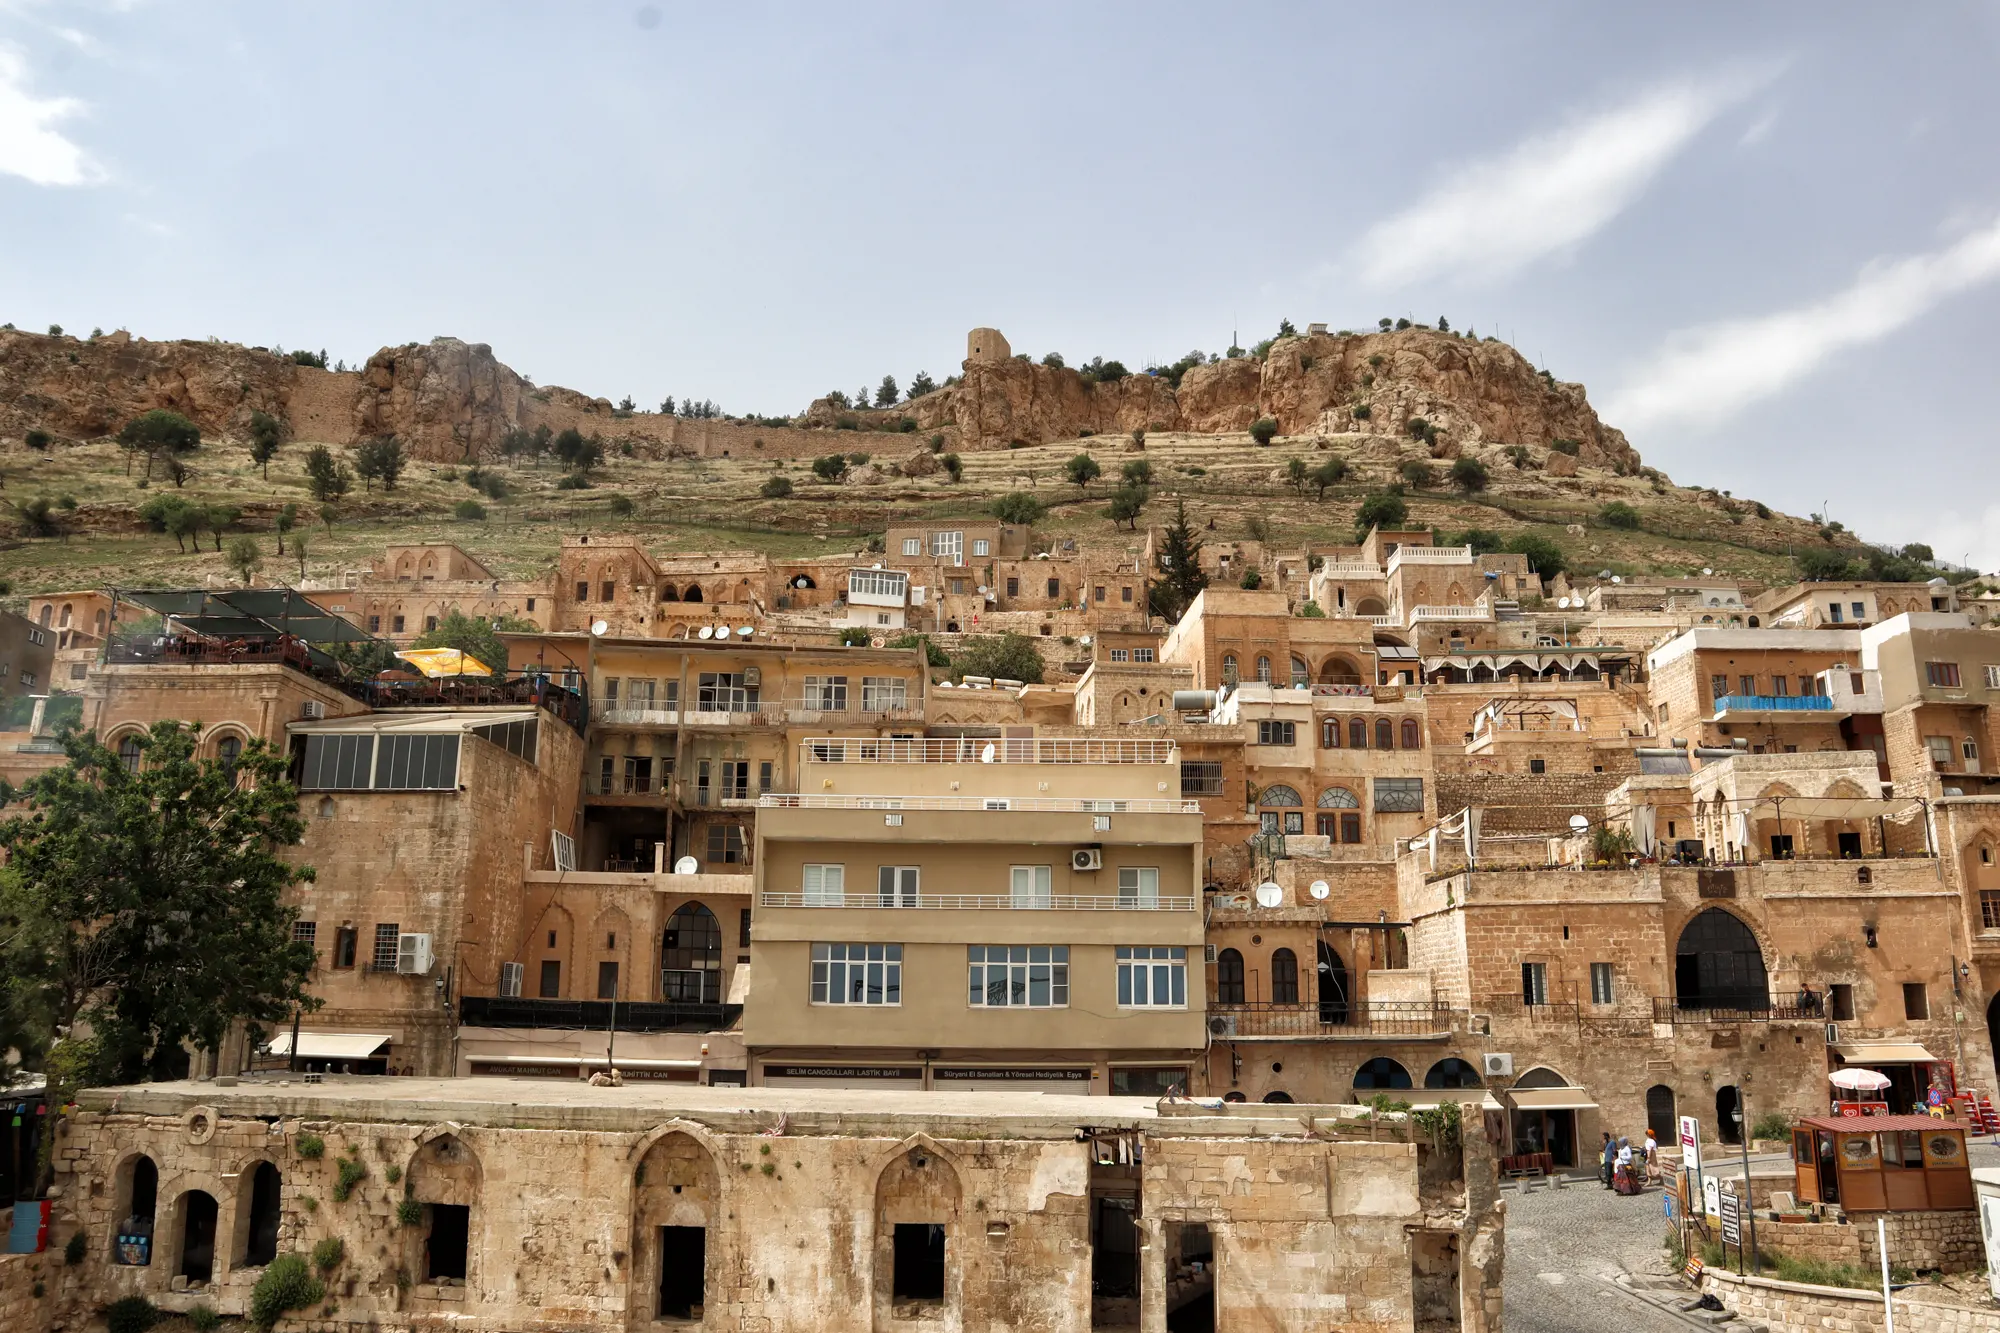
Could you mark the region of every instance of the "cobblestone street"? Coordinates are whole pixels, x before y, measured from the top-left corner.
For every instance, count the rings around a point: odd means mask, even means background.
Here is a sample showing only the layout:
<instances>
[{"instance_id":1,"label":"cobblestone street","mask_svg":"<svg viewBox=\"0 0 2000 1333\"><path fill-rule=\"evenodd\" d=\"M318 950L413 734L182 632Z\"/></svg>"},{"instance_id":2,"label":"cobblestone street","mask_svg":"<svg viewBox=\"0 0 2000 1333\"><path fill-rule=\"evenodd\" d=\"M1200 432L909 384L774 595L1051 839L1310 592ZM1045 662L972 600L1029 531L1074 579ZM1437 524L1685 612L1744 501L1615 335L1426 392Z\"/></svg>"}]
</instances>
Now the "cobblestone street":
<instances>
[{"instance_id":1,"label":"cobblestone street","mask_svg":"<svg viewBox=\"0 0 2000 1333\"><path fill-rule=\"evenodd\" d=\"M1668 1270L1661 1243L1666 1227L1659 1190L1635 1197L1620 1196L1601 1188L1595 1181L1575 1181L1556 1191L1541 1186L1524 1193L1507 1191L1507 1246L1504 1294L1504 1328L1510 1333L1683 1333L1691 1325L1650 1306L1614 1285L1622 1273L1663 1274Z\"/></svg>"}]
</instances>

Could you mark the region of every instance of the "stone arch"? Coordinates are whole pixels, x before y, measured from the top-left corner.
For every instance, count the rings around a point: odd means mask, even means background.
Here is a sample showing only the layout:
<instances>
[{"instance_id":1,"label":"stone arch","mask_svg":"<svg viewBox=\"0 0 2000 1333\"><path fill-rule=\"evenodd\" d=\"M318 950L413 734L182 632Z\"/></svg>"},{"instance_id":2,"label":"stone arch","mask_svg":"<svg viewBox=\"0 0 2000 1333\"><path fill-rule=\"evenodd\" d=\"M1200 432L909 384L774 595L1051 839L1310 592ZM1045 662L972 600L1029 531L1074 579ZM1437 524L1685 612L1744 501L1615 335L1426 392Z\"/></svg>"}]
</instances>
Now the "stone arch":
<instances>
[{"instance_id":1,"label":"stone arch","mask_svg":"<svg viewBox=\"0 0 2000 1333\"><path fill-rule=\"evenodd\" d=\"M1478 1069L1466 1060L1458 1057L1448 1057L1437 1062L1426 1072L1423 1085L1427 1089L1469 1089L1483 1086L1483 1079Z\"/></svg>"},{"instance_id":2,"label":"stone arch","mask_svg":"<svg viewBox=\"0 0 2000 1333\"><path fill-rule=\"evenodd\" d=\"M1673 1089L1666 1084L1656 1084L1646 1090L1645 1099L1648 1126L1662 1145L1678 1143L1678 1125L1676 1101Z\"/></svg>"},{"instance_id":3,"label":"stone arch","mask_svg":"<svg viewBox=\"0 0 2000 1333\"><path fill-rule=\"evenodd\" d=\"M1267 654L1259 653L1255 659L1255 679L1260 683L1272 683L1272 658Z\"/></svg>"},{"instance_id":4,"label":"stone arch","mask_svg":"<svg viewBox=\"0 0 2000 1333\"><path fill-rule=\"evenodd\" d=\"M1216 955L1216 985L1215 1002L1219 1004L1242 1004L1246 1001L1245 986L1245 964L1241 952L1234 948L1225 948Z\"/></svg>"},{"instance_id":5,"label":"stone arch","mask_svg":"<svg viewBox=\"0 0 2000 1333\"><path fill-rule=\"evenodd\" d=\"M1531 1068L1514 1081L1512 1087L1516 1089L1538 1089L1561 1088L1573 1086L1565 1076L1551 1067L1544 1065L1538 1065Z\"/></svg>"},{"instance_id":6,"label":"stone arch","mask_svg":"<svg viewBox=\"0 0 2000 1333\"><path fill-rule=\"evenodd\" d=\"M1351 1016L1350 979L1351 975L1344 961L1330 942L1323 938L1317 942L1315 982L1319 1022L1324 1025L1346 1025Z\"/></svg>"},{"instance_id":7,"label":"stone arch","mask_svg":"<svg viewBox=\"0 0 2000 1333\"><path fill-rule=\"evenodd\" d=\"M1297 654L1291 654L1289 658L1289 687L1294 688L1305 688L1311 684L1311 674L1305 660Z\"/></svg>"},{"instance_id":8,"label":"stone arch","mask_svg":"<svg viewBox=\"0 0 2000 1333\"><path fill-rule=\"evenodd\" d=\"M1370 596L1359 599L1355 604L1354 612L1357 617L1365 618L1382 616L1388 614L1387 606L1383 600L1378 597Z\"/></svg>"},{"instance_id":9,"label":"stone arch","mask_svg":"<svg viewBox=\"0 0 2000 1333\"><path fill-rule=\"evenodd\" d=\"M1410 592L1409 603L1412 606L1428 605L1430 591L1427 583L1419 581L1415 584Z\"/></svg>"},{"instance_id":10,"label":"stone arch","mask_svg":"<svg viewBox=\"0 0 2000 1333\"><path fill-rule=\"evenodd\" d=\"M1334 654L1323 660L1318 671L1318 682L1324 684L1360 686L1363 682L1360 668L1351 657L1343 654Z\"/></svg>"},{"instance_id":11,"label":"stone arch","mask_svg":"<svg viewBox=\"0 0 2000 1333\"><path fill-rule=\"evenodd\" d=\"M695 1319L698 1307L710 1305L726 1267L721 1260L721 1178L710 1143L681 1127L662 1126L646 1139L633 1171L631 1296L627 1308L646 1319Z\"/></svg>"},{"instance_id":12,"label":"stone arch","mask_svg":"<svg viewBox=\"0 0 2000 1333\"><path fill-rule=\"evenodd\" d=\"M176 1196L170 1212L171 1262L173 1275L187 1278L191 1287L195 1284L213 1284L218 1276L217 1234L220 1209L214 1192L199 1186L188 1186Z\"/></svg>"},{"instance_id":13,"label":"stone arch","mask_svg":"<svg viewBox=\"0 0 2000 1333\"><path fill-rule=\"evenodd\" d=\"M41 628L51 628L55 605L50 603L43 603L38 618Z\"/></svg>"},{"instance_id":14,"label":"stone arch","mask_svg":"<svg viewBox=\"0 0 2000 1333\"><path fill-rule=\"evenodd\" d=\"M93 623L95 636L101 638L106 637L108 626L108 613L100 608L95 614Z\"/></svg>"},{"instance_id":15,"label":"stone arch","mask_svg":"<svg viewBox=\"0 0 2000 1333\"><path fill-rule=\"evenodd\" d=\"M123 1252L126 1263L138 1264L143 1252L145 1265L152 1262L159 1207L160 1172L157 1162L145 1152L133 1152L118 1161L111 1174L113 1186L111 1217L114 1261Z\"/></svg>"},{"instance_id":16,"label":"stone arch","mask_svg":"<svg viewBox=\"0 0 2000 1333\"><path fill-rule=\"evenodd\" d=\"M526 944L528 971L524 986L533 986L537 997L542 992L541 979L544 964L554 962L557 966L557 992L576 991L580 983L576 978L567 977L567 961L574 956L575 924L572 914L560 903L552 901L539 914L528 934ZM548 942L552 932L555 939L554 945Z\"/></svg>"},{"instance_id":17,"label":"stone arch","mask_svg":"<svg viewBox=\"0 0 2000 1333\"><path fill-rule=\"evenodd\" d=\"M278 1253L282 1215L282 1177L276 1164L261 1155L239 1165L230 1248L231 1267L261 1267L270 1263Z\"/></svg>"},{"instance_id":18,"label":"stone arch","mask_svg":"<svg viewBox=\"0 0 2000 1333\"><path fill-rule=\"evenodd\" d=\"M415 565L414 558L406 552L396 563L395 576L399 579L408 579L414 573Z\"/></svg>"},{"instance_id":19,"label":"stone arch","mask_svg":"<svg viewBox=\"0 0 2000 1333\"><path fill-rule=\"evenodd\" d=\"M421 1225L405 1229L417 1233L409 1238L406 1260L418 1281L461 1284L470 1289L478 1289L480 1268L479 1217L484 1172L476 1152L460 1138L453 1125L432 1126L421 1134L405 1170L406 1197L422 1206Z\"/></svg>"},{"instance_id":20,"label":"stone arch","mask_svg":"<svg viewBox=\"0 0 2000 1333\"><path fill-rule=\"evenodd\" d=\"M663 603L676 603L681 600L679 590L670 584L662 586L659 599Z\"/></svg>"},{"instance_id":21,"label":"stone arch","mask_svg":"<svg viewBox=\"0 0 2000 1333\"><path fill-rule=\"evenodd\" d=\"M1815 821L1814 853L1831 857L1852 858L1867 855L1871 826L1866 818L1843 816ZM1865 800L1865 794L1856 782L1843 777L1831 784L1824 794L1828 799Z\"/></svg>"},{"instance_id":22,"label":"stone arch","mask_svg":"<svg viewBox=\"0 0 2000 1333\"><path fill-rule=\"evenodd\" d=\"M131 772L138 772L143 762L143 752L141 748L141 738L145 734L143 729L135 725L114 731L106 740L106 746L115 753L122 764Z\"/></svg>"},{"instance_id":23,"label":"stone arch","mask_svg":"<svg viewBox=\"0 0 2000 1333\"><path fill-rule=\"evenodd\" d=\"M1787 783L1771 783L1760 792L1751 810L1756 815L1752 838L1755 846L1764 856L1777 856L1775 848L1782 847L1783 843L1773 843L1776 838L1806 833L1806 823L1795 816L1785 815L1781 801L1795 798L1800 794ZM1780 803L1775 806L1766 805L1775 798Z\"/></svg>"},{"instance_id":24,"label":"stone arch","mask_svg":"<svg viewBox=\"0 0 2000 1333\"><path fill-rule=\"evenodd\" d=\"M698 583L690 583L685 589L681 600L690 603L700 603L704 602L703 590Z\"/></svg>"},{"instance_id":25,"label":"stone arch","mask_svg":"<svg viewBox=\"0 0 2000 1333\"><path fill-rule=\"evenodd\" d=\"M1299 982L1297 956L1291 948L1279 947L1272 952L1270 959L1269 986L1270 990L1269 999L1272 1004L1296 1005L1299 1000Z\"/></svg>"},{"instance_id":26,"label":"stone arch","mask_svg":"<svg viewBox=\"0 0 2000 1333\"><path fill-rule=\"evenodd\" d=\"M1274 784L1261 789L1258 803L1263 806L1278 807L1299 807L1303 804L1298 792L1292 787L1282 784Z\"/></svg>"},{"instance_id":27,"label":"stone arch","mask_svg":"<svg viewBox=\"0 0 2000 1333\"><path fill-rule=\"evenodd\" d=\"M609 998L599 993L604 990L602 964L609 963L615 967L617 998L630 1001L644 998L634 992L635 982L641 981L627 964L631 956L632 924L628 915L616 905L607 905L593 920L583 955L599 964L594 976L580 979L591 983L598 998Z\"/></svg>"},{"instance_id":28,"label":"stone arch","mask_svg":"<svg viewBox=\"0 0 2000 1333\"><path fill-rule=\"evenodd\" d=\"M201 738L202 748L213 757L232 761L252 739L253 734L247 726L234 722L222 722L207 730ZM226 750L224 741L235 741L235 749L233 755Z\"/></svg>"},{"instance_id":29,"label":"stone arch","mask_svg":"<svg viewBox=\"0 0 2000 1333\"><path fill-rule=\"evenodd\" d=\"M661 940L662 999L669 1002L720 1003L722 938L720 922L704 903L690 899L678 906L668 918Z\"/></svg>"},{"instance_id":30,"label":"stone arch","mask_svg":"<svg viewBox=\"0 0 2000 1333\"><path fill-rule=\"evenodd\" d=\"M1352 1085L1356 1091L1371 1090L1407 1090L1414 1086L1407 1068L1389 1057L1377 1056L1357 1068Z\"/></svg>"},{"instance_id":31,"label":"stone arch","mask_svg":"<svg viewBox=\"0 0 2000 1333\"><path fill-rule=\"evenodd\" d=\"M69 628L72 624L74 613L73 604L65 602L62 606L57 622L57 628Z\"/></svg>"},{"instance_id":32,"label":"stone arch","mask_svg":"<svg viewBox=\"0 0 2000 1333\"><path fill-rule=\"evenodd\" d=\"M1761 945L1752 930L1740 917L1713 906L1698 913L1684 925L1677 940L1675 958L1675 997L1680 1009L1725 1009L1766 1010L1770 1004L1769 981Z\"/></svg>"},{"instance_id":33,"label":"stone arch","mask_svg":"<svg viewBox=\"0 0 2000 1333\"><path fill-rule=\"evenodd\" d=\"M942 1333L956 1333L961 1327L962 1254L970 1243L959 1221L963 1194L957 1165L921 1134L903 1144L882 1163L876 1179L873 1260L873 1326L879 1331L913 1318L933 1320Z\"/></svg>"},{"instance_id":34,"label":"stone arch","mask_svg":"<svg viewBox=\"0 0 2000 1333\"><path fill-rule=\"evenodd\" d=\"M1459 582L1453 581L1448 586L1446 592L1446 604L1454 606L1463 605L1465 601L1465 591Z\"/></svg>"}]
</instances>

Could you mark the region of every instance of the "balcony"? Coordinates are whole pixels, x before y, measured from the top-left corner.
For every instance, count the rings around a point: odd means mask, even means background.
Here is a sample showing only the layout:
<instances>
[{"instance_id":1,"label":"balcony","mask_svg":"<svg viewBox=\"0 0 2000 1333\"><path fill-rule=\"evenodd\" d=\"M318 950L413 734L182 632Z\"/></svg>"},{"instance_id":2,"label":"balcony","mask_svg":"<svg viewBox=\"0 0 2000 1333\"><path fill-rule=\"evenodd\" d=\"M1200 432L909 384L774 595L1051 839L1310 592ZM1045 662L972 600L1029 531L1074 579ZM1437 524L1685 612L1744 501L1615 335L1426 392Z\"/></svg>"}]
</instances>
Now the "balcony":
<instances>
[{"instance_id":1,"label":"balcony","mask_svg":"<svg viewBox=\"0 0 2000 1333\"><path fill-rule=\"evenodd\" d=\"M1834 710L1833 699L1822 695L1801 695L1791 696L1733 694L1716 697L1714 721L1722 721L1745 714L1831 714Z\"/></svg>"},{"instance_id":2,"label":"balcony","mask_svg":"<svg viewBox=\"0 0 2000 1333\"><path fill-rule=\"evenodd\" d=\"M1253 1002L1209 1005L1209 1033L1219 1040L1246 1039L1349 1038L1380 1036L1429 1037L1450 1035L1453 1011L1447 1003L1428 1001L1332 1001L1297 1003Z\"/></svg>"},{"instance_id":3,"label":"balcony","mask_svg":"<svg viewBox=\"0 0 2000 1333\"><path fill-rule=\"evenodd\" d=\"M691 709L683 710L670 701L666 707L629 702L601 703L593 711L593 720L601 726L670 728L684 725L692 727L736 728L781 725L785 718L785 709L780 705L730 700L700 701Z\"/></svg>"},{"instance_id":4,"label":"balcony","mask_svg":"<svg viewBox=\"0 0 2000 1333\"><path fill-rule=\"evenodd\" d=\"M871 694L864 691L857 694L852 692L823 692L786 699L783 707L790 720L796 723L815 724L839 724L921 719L924 709L910 704L908 694Z\"/></svg>"},{"instance_id":5,"label":"balcony","mask_svg":"<svg viewBox=\"0 0 2000 1333\"><path fill-rule=\"evenodd\" d=\"M1469 605L1419 605L1410 609L1409 618L1412 624L1421 620L1449 620L1454 621L1489 620L1493 618L1490 605L1483 601Z\"/></svg>"},{"instance_id":6,"label":"balcony","mask_svg":"<svg viewBox=\"0 0 2000 1333\"><path fill-rule=\"evenodd\" d=\"M1712 999L1663 996L1652 997L1654 1023L1684 1025L1779 1021L1823 1022L1826 1017L1823 994L1815 992L1809 997L1801 992L1781 996L1748 994L1719 996Z\"/></svg>"},{"instance_id":7,"label":"balcony","mask_svg":"<svg viewBox=\"0 0 2000 1333\"><path fill-rule=\"evenodd\" d=\"M956 811L1118 814L1202 814L1200 802L1192 800L1022 797L847 795L763 793L755 803L762 808L896 811Z\"/></svg>"},{"instance_id":8,"label":"balcony","mask_svg":"<svg viewBox=\"0 0 2000 1333\"><path fill-rule=\"evenodd\" d=\"M1452 547L1400 546L1390 554L1387 565L1388 572L1392 575L1400 566L1417 564L1434 565L1471 564L1475 557L1470 545Z\"/></svg>"},{"instance_id":9,"label":"balcony","mask_svg":"<svg viewBox=\"0 0 2000 1333\"><path fill-rule=\"evenodd\" d=\"M1080 738L945 738L824 738L802 743L802 760L817 764L857 763L878 764L1039 764L1047 765L1170 764L1178 762L1177 742L1169 740L1139 740Z\"/></svg>"},{"instance_id":10,"label":"balcony","mask_svg":"<svg viewBox=\"0 0 2000 1333\"><path fill-rule=\"evenodd\" d=\"M758 906L777 908L821 908L989 911L1104 911L1193 912L1199 903L1194 895L1056 894L1035 894L1016 897L1010 894L984 894L884 893L879 890L844 892L765 891L758 895Z\"/></svg>"},{"instance_id":11,"label":"balcony","mask_svg":"<svg viewBox=\"0 0 2000 1333\"><path fill-rule=\"evenodd\" d=\"M467 996L460 997L460 1022L466 1026L604 1031L612 1028L615 1008L615 1030L627 1032L707 1032L728 1029L740 1020L742 1004L681 1002L634 1002L588 1001L511 997Z\"/></svg>"}]
</instances>

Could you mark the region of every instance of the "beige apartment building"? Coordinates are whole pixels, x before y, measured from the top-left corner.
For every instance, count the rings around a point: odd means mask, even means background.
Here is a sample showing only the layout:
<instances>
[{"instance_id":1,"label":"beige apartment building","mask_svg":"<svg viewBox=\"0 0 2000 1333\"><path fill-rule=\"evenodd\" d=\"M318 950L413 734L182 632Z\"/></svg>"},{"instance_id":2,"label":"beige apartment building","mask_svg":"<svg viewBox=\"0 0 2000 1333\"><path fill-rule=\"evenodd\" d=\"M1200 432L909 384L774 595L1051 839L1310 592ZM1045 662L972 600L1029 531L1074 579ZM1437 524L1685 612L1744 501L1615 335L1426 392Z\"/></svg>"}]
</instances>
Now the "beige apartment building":
<instances>
[{"instance_id":1,"label":"beige apartment building","mask_svg":"<svg viewBox=\"0 0 2000 1333\"><path fill-rule=\"evenodd\" d=\"M931 738L922 741L834 739L802 743L797 794L770 794L759 801L750 989L744 1027L753 1083L771 1086L947 1088L1013 1088L1155 1096L1188 1080L1204 1044L1200 806L1180 799L1178 747L1166 740Z\"/></svg>"}]
</instances>

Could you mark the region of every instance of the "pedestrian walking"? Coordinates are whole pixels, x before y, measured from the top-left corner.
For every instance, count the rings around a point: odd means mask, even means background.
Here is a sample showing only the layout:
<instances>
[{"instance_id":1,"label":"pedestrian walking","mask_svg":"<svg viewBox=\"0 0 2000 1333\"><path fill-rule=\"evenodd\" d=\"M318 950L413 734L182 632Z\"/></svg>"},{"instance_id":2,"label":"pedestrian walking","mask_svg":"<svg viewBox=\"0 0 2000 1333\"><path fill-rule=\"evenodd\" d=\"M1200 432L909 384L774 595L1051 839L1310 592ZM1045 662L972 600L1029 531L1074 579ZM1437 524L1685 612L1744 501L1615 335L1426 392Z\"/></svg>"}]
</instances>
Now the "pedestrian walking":
<instances>
[{"instance_id":1,"label":"pedestrian walking","mask_svg":"<svg viewBox=\"0 0 2000 1333\"><path fill-rule=\"evenodd\" d=\"M1603 1188L1609 1190L1613 1188L1613 1176L1615 1160L1615 1147L1611 1135L1607 1132L1602 1135L1602 1143L1600 1153L1600 1172Z\"/></svg>"}]
</instances>

